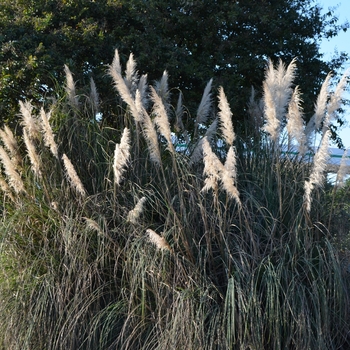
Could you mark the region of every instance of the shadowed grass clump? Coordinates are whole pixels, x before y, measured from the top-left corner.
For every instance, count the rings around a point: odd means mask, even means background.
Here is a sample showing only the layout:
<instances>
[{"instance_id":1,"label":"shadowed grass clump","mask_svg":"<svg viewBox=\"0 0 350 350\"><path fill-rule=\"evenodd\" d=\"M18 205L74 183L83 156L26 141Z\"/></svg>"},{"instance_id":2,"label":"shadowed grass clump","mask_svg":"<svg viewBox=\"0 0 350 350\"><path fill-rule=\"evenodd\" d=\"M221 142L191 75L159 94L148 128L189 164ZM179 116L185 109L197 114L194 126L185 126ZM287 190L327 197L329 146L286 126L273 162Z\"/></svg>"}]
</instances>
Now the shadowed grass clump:
<instances>
[{"instance_id":1,"label":"shadowed grass clump","mask_svg":"<svg viewBox=\"0 0 350 350\"><path fill-rule=\"evenodd\" d=\"M170 107L167 73L154 86L147 87L146 76L139 77L132 54L123 76L117 51L109 70L121 103L117 124L120 128L112 129L98 120L98 92L92 80L90 94L78 95L71 73L65 66L67 76L66 97L55 104L50 111L34 111L29 102L21 103L23 136L15 138L6 126L0 134L2 145L0 149L2 202L0 257L0 349L7 349L257 349L346 349L350 346L349 325L349 276L340 264L339 246L334 239L335 226L324 206L332 197L339 201L337 188L322 190L327 156L328 131L345 79L333 95L324 88L315 110L317 124L304 125L299 104L299 90L291 87L296 71L295 60L286 68L281 62L276 68L269 62L262 101L250 100L250 110L255 132L243 139L234 132L231 113L223 88L218 91L217 108L211 90L211 80L207 85L196 117L184 124L181 93L177 109ZM313 156L312 138L322 127L322 143Z\"/></svg>"}]
</instances>

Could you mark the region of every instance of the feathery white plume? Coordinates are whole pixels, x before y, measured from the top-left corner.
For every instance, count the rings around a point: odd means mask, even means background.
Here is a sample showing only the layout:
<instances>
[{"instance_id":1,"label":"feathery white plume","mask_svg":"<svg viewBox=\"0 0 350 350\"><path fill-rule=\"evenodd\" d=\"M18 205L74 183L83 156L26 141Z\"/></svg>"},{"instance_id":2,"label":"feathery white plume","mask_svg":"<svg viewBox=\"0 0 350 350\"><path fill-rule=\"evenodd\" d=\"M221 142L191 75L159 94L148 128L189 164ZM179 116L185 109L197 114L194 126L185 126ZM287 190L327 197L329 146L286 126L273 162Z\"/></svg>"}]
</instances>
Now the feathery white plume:
<instances>
[{"instance_id":1,"label":"feathery white plume","mask_svg":"<svg viewBox=\"0 0 350 350\"><path fill-rule=\"evenodd\" d=\"M327 103L329 94L329 90L330 80L332 76L329 72L326 78L321 87L321 89L319 95L318 95L315 107L315 115L314 113L315 118L314 120L315 126L315 130L319 130L321 126L321 124L325 116L326 112Z\"/></svg>"},{"instance_id":2,"label":"feathery white plume","mask_svg":"<svg viewBox=\"0 0 350 350\"><path fill-rule=\"evenodd\" d=\"M196 124L197 128L199 123L205 123L209 114L212 102L211 99L211 88L213 80L214 79L210 79L206 86L199 106L197 111Z\"/></svg>"},{"instance_id":3,"label":"feathery white plume","mask_svg":"<svg viewBox=\"0 0 350 350\"><path fill-rule=\"evenodd\" d=\"M78 109L79 105L78 100L76 93L75 83L73 79L73 76L68 66L66 65L64 65L64 69L66 76L66 84L65 89L67 93L68 97L68 100L70 104L74 109Z\"/></svg>"},{"instance_id":4,"label":"feathery white plume","mask_svg":"<svg viewBox=\"0 0 350 350\"><path fill-rule=\"evenodd\" d=\"M295 139L298 143L298 150L301 155L305 154L306 150L306 136L304 130L304 125L302 115L301 103L300 92L298 86L297 86L294 91L291 98L288 108L287 119L287 126L286 126L288 133L290 139Z\"/></svg>"},{"instance_id":5,"label":"feathery white plume","mask_svg":"<svg viewBox=\"0 0 350 350\"><path fill-rule=\"evenodd\" d=\"M239 193L235 185L236 177L236 157L233 146L230 147L226 160L225 165L223 165L212 150L208 141L205 137L203 140L203 153L204 169L203 174L207 176L204 181L205 185L201 190L205 192L211 189L217 190L219 181L222 187L231 198L235 199L238 205L240 206L241 202L239 197Z\"/></svg>"},{"instance_id":6,"label":"feathery white plume","mask_svg":"<svg viewBox=\"0 0 350 350\"><path fill-rule=\"evenodd\" d=\"M119 62L119 55L118 58L114 58L112 65L110 65L108 71L113 80L115 87L123 101L129 106L131 113L134 118L135 122L139 122L139 114L137 109L135 105L135 102L128 84L130 85L127 79L123 79L120 72L120 66L115 62ZM128 72L129 75L132 75L132 72ZM116 56L118 53L116 49ZM133 68L129 67L129 70Z\"/></svg>"},{"instance_id":7,"label":"feathery white plume","mask_svg":"<svg viewBox=\"0 0 350 350\"><path fill-rule=\"evenodd\" d=\"M206 137L204 137L202 142L203 152L204 169L203 174L207 176L204 181L205 185L202 189L203 192L206 192L211 189L218 189L218 184L221 178L220 173L222 173L224 168L223 164L220 161L212 150L210 145Z\"/></svg>"},{"instance_id":8,"label":"feathery white plume","mask_svg":"<svg viewBox=\"0 0 350 350\"><path fill-rule=\"evenodd\" d=\"M121 67L119 55L118 49L115 49L115 52L111 67L117 74L121 75Z\"/></svg>"},{"instance_id":9,"label":"feathery white plume","mask_svg":"<svg viewBox=\"0 0 350 350\"><path fill-rule=\"evenodd\" d=\"M166 110L168 110L169 106L169 103L168 103L170 95L169 93L168 80L168 72L166 71L164 71L161 79L160 80L155 82L155 90L162 101Z\"/></svg>"},{"instance_id":10,"label":"feathery white plume","mask_svg":"<svg viewBox=\"0 0 350 350\"><path fill-rule=\"evenodd\" d=\"M21 158L18 145L16 140L10 128L6 125L5 125L3 130L0 129L0 137L5 147L8 151L11 159L16 169L18 166L21 162Z\"/></svg>"},{"instance_id":11,"label":"feathery white plume","mask_svg":"<svg viewBox=\"0 0 350 350\"><path fill-rule=\"evenodd\" d=\"M343 75L336 87L335 91L334 92L331 96L327 109L327 114L324 123L323 128L323 132L325 132L329 127L329 125L334 118L336 114L336 112L341 106L342 100L342 96L349 81L350 69L348 69Z\"/></svg>"},{"instance_id":12,"label":"feathery white plume","mask_svg":"<svg viewBox=\"0 0 350 350\"><path fill-rule=\"evenodd\" d=\"M5 195L8 195L11 199L12 200L14 201L14 198L11 192L11 190L9 186L5 180L4 180L2 176L0 176L0 187L2 191Z\"/></svg>"},{"instance_id":13,"label":"feathery white plume","mask_svg":"<svg viewBox=\"0 0 350 350\"><path fill-rule=\"evenodd\" d=\"M148 145L148 149L150 153L150 158L156 165L160 165L161 163L161 157L159 148L158 141L157 133L155 129L151 119L147 112L143 109L143 119L142 123L143 133L145 138Z\"/></svg>"},{"instance_id":14,"label":"feathery white plume","mask_svg":"<svg viewBox=\"0 0 350 350\"><path fill-rule=\"evenodd\" d=\"M337 173L336 180L336 184L339 189L345 185L345 178L348 173L347 168L348 170L347 162L349 159L347 155L348 154L347 150L345 150L342 157L340 164L339 169Z\"/></svg>"},{"instance_id":15,"label":"feathery white plume","mask_svg":"<svg viewBox=\"0 0 350 350\"><path fill-rule=\"evenodd\" d=\"M92 77L90 80L90 101L93 111L95 114L99 112L99 95L94 81Z\"/></svg>"},{"instance_id":16,"label":"feathery white plume","mask_svg":"<svg viewBox=\"0 0 350 350\"><path fill-rule=\"evenodd\" d=\"M321 144L314 157L313 162L312 170L309 179L305 181L304 186L305 193L304 194L304 202L306 206L306 210L309 212L311 209L311 200L312 202L311 196L312 190L316 187L322 187L324 178L324 173L327 163L329 156L328 150L329 136L330 132L328 129L323 136Z\"/></svg>"},{"instance_id":17,"label":"feathery white plume","mask_svg":"<svg viewBox=\"0 0 350 350\"><path fill-rule=\"evenodd\" d=\"M219 106L220 112L219 110L218 116L220 121L220 125L223 136L228 145L232 145L235 139L235 134L233 129L232 120L232 113L225 94L223 89L221 86L219 89Z\"/></svg>"},{"instance_id":18,"label":"feathery white plume","mask_svg":"<svg viewBox=\"0 0 350 350\"><path fill-rule=\"evenodd\" d=\"M127 87L131 94L133 94L136 89L136 84L138 80L138 75L136 69L136 62L132 53L131 53L128 60L126 65L125 76L124 80Z\"/></svg>"},{"instance_id":19,"label":"feathery white plume","mask_svg":"<svg viewBox=\"0 0 350 350\"><path fill-rule=\"evenodd\" d=\"M37 153L34 145L29 137L27 133L26 128L24 128L23 131L23 139L25 143L27 149L27 153L29 157L31 163L32 169L35 175L41 178L42 174L40 168L41 167L39 155Z\"/></svg>"},{"instance_id":20,"label":"feathery white plume","mask_svg":"<svg viewBox=\"0 0 350 350\"><path fill-rule=\"evenodd\" d=\"M203 138L199 140L191 155L190 161L190 165L198 162L202 159L203 155L202 153L203 149L203 141L205 137L209 142L212 139L215 134L217 130L217 127L218 121L216 118L211 125L210 125L205 134Z\"/></svg>"},{"instance_id":21,"label":"feathery white plume","mask_svg":"<svg viewBox=\"0 0 350 350\"><path fill-rule=\"evenodd\" d=\"M116 144L114 155L113 171L114 173L114 180L117 185L119 185L122 179L122 176L125 170L125 168L130 157L130 132L128 128L125 128L123 132L123 133L120 144Z\"/></svg>"},{"instance_id":22,"label":"feathery white plume","mask_svg":"<svg viewBox=\"0 0 350 350\"><path fill-rule=\"evenodd\" d=\"M28 135L31 139L39 139L40 135L40 128L38 124L38 120L32 114L33 107L29 101L25 101L24 104L21 100L19 103L20 107L20 110L22 118L21 124L27 129Z\"/></svg>"},{"instance_id":23,"label":"feathery white plume","mask_svg":"<svg viewBox=\"0 0 350 350\"><path fill-rule=\"evenodd\" d=\"M90 218L84 217L83 217L85 220L87 228L93 231L95 231L102 236L103 232L101 228L98 223L94 220Z\"/></svg>"},{"instance_id":24,"label":"feathery white plume","mask_svg":"<svg viewBox=\"0 0 350 350\"><path fill-rule=\"evenodd\" d=\"M151 229L147 229L146 232L151 243L152 243L160 250L167 250L171 252L172 252L172 250L170 246L163 236L161 236Z\"/></svg>"},{"instance_id":25,"label":"feathery white plume","mask_svg":"<svg viewBox=\"0 0 350 350\"><path fill-rule=\"evenodd\" d=\"M143 211L143 207L145 202L146 202L146 197L142 197L137 203L133 209L128 213L127 217L127 221L133 223L131 224L135 224L137 223L139 218Z\"/></svg>"},{"instance_id":26,"label":"feathery white plume","mask_svg":"<svg viewBox=\"0 0 350 350\"><path fill-rule=\"evenodd\" d=\"M145 109L148 107L148 103L147 90L148 89L147 82L147 74L145 74L141 76L139 80L137 90L138 90L140 95L140 99L142 103L142 105ZM135 98L136 100L136 97Z\"/></svg>"},{"instance_id":27,"label":"feathery white plume","mask_svg":"<svg viewBox=\"0 0 350 350\"><path fill-rule=\"evenodd\" d=\"M284 117L286 112L286 106L288 105L292 92L291 85L295 76L296 68L296 61L294 58L286 69L285 66L280 59L277 69L274 68L272 61L270 61L266 72L266 77L263 84L265 108L266 124L264 128L270 135L271 139L275 142L278 140L280 132L280 124Z\"/></svg>"},{"instance_id":28,"label":"feathery white plume","mask_svg":"<svg viewBox=\"0 0 350 350\"><path fill-rule=\"evenodd\" d=\"M16 171L15 167L7 153L0 145L0 158L2 163L4 167L4 171L7 176L7 178L9 185L13 188L16 193L25 192L26 192L24 186L23 182L20 176Z\"/></svg>"},{"instance_id":29,"label":"feathery white plume","mask_svg":"<svg viewBox=\"0 0 350 350\"><path fill-rule=\"evenodd\" d=\"M155 115L154 121L157 126L160 133L164 136L166 140L168 145L168 148L174 155L175 151L172 143L170 126L166 110L162 100L153 87L152 86L150 87L151 91L151 98L154 104L153 107L153 112Z\"/></svg>"},{"instance_id":30,"label":"feathery white plume","mask_svg":"<svg viewBox=\"0 0 350 350\"><path fill-rule=\"evenodd\" d=\"M51 126L49 122L51 111L47 114L46 113L42 107L40 112L41 120L41 124L44 137L44 142L45 146L50 148L51 153L58 159L58 148L56 143L54 139L54 137Z\"/></svg>"},{"instance_id":31,"label":"feathery white plume","mask_svg":"<svg viewBox=\"0 0 350 350\"><path fill-rule=\"evenodd\" d=\"M75 191L83 197L87 196L86 195L86 192L82 183L73 165L70 160L67 156L66 154L63 154L62 158L66 172L67 177L71 185Z\"/></svg>"}]
</instances>

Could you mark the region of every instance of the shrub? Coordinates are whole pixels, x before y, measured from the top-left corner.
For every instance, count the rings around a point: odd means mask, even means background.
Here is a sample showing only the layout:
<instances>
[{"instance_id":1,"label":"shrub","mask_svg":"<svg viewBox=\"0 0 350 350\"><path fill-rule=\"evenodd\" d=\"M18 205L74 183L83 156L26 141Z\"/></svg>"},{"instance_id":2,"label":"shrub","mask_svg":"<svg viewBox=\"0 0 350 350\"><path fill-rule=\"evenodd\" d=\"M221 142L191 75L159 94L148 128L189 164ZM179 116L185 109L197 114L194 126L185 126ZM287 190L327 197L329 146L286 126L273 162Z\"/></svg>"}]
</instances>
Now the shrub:
<instances>
[{"instance_id":1,"label":"shrub","mask_svg":"<svg viewBox=\"0 0 350 350\"><path fill-rule=\"evenodd\" d=\"M29 102L21 103L23 137L16 139L6 126L0 135L3 142L0 154L4 174L0 184L3 191L1 230L0 311L0 343L3 349L282 349L336 349L349 347L349 281L339 262L338 250L328 229L329 215L322 210L324 197L322 187L327 155L329 124L339 103L346 77L342 79L334 94L328 94L329 77L324 83L311 124L304 126L299 105L300 93L292 84L296 68L294 60L287 68L280 62L276 69L270 62L267 70L262 103L251 99L249 111L253 133L243 139L235 134L231 122L232 115L223 90L219 89L217 113L213 103L210 80L205 90L195 120L185 128L182 118L185 114L181 93L177 109L170 106L166 71L156 86L147 88L146 77L137 75L135 62L131 56L123 77L117 52L109 71L121 100L118 131L98 122L98 94L92 81L92 97L78 96L70 71L67 66L67 99L58 101L47 114L43 109L36 115ZM311 135L320 129L324 130L321 145L311 160Z\"/></svg>"}]
</instances>

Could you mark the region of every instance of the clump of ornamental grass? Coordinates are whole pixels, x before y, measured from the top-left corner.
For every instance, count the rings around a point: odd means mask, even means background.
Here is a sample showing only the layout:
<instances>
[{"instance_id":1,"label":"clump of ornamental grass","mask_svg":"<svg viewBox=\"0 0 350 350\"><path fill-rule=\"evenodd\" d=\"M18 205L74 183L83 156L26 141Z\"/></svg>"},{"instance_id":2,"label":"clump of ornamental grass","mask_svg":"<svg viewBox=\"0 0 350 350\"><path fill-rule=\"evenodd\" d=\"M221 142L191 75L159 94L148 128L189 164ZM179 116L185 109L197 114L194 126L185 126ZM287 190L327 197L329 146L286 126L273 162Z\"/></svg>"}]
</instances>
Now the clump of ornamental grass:
<instances>
[{"instance_id":1,"label":"clump of ornamental grass","mask_svg":"<svg viewBox=\"0 0 350 350\"><path fill-rule=\"evenodd\" d=\"M5 147L0 147L0 158L3 169L0 185L3 191L0 256L0 347L7 349L246 349L336 349L348 347L349 301L349 279L340 265L338 248L332 244L328 213L322 210L323 187L329 136L328 128L336 111L346 79L342 79L333 95L329 90L329 76L323 84L311 124L306 125L302 118L301 93L292 83L297 72L295 60L286 66L280 62L276 67L269 61L261 101L250 100L251 110L257 120L251 138L244 140L234 132L233 116L223 88L217 91L217 107L210 79L195 115L186 126L181 118L184 110L181 93L176 108L171 108L167 73L153 86L148 86L146 76L139 76L135 59L131 54L123 72L117 51L108 71L122 104L116 130L96 122L99 100L97 88L91 80L90 94L80 94L70 71L66 66L66 99L62 99L47 113L41 110L38 117L29 103L21 103L23 135L18 147L6 139L11 133L0 134ZM311 135L323 131L321 144L311 157ZM21 162L14 162L15 155L20 155ZM340 170L339 179L344 177L344 170Z\"/></svg>"}]
</instances>

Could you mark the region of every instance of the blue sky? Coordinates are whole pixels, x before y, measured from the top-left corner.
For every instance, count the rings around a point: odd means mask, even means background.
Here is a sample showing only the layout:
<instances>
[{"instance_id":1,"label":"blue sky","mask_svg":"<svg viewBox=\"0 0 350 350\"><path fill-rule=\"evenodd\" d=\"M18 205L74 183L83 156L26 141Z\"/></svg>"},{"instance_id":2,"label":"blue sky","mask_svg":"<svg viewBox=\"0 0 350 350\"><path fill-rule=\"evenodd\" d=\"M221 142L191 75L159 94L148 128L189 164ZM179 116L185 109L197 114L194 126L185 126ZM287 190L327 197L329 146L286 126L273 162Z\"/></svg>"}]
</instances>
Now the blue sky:
<instances>
[{"instance_id":1,"label":"blue sky","mask_svg":"<svg viewBox=\"0 0 350 350\"><path fill-rule=\"evenodd\" d=\"M324 40L321 44L321 52L325 54L325 59L330 59L336 50L340 52L342 51L346 52L350 55L350 29L344 33L343 31L336 37L329 40ZM350 23L350 0L319 0L317 1L323 9L322 13L326 13L330 7L334 7L338 5L338 7L335 11L335 15L339 18L339 24L343 23L348 20ZM345 147L350 148L350 108L349 107L344 117L348 125L341 130L340 135L343 141ZM350 68L350 61L348 61L344 67L344 72L346 68ZM347 98L350 98L350 93L346 93Z\"/></svg>"}]
</instances>

